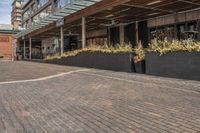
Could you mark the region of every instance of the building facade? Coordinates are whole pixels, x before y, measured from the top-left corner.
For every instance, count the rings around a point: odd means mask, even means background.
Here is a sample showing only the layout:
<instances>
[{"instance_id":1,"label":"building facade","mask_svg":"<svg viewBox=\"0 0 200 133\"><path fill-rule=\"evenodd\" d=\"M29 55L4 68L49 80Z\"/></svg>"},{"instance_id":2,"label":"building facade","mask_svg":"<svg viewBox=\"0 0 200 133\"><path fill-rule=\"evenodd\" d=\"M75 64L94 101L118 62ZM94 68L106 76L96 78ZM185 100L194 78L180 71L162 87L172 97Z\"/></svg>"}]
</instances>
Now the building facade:
<instances>
[{"instance_id":1,"label":"building facade","mask_svg":"<svg viewBox=\"0 0 200 133\"><path fill-rule=\"evenodd\" d=\"M22 9L23 9L22 16L22 27L26 29L27 28L33 25L41 20L47 16L51 14L57 10L61 9L63 6L71 2L73 0L28 0L24 5Z\"/></svg>"},{"instance_id":2,"label":"building facade","mask_svg":"<svg viewBox=\"0 0 200 133\"><path fill-rule=\"evenodd\" d=\"M13 0L12 6L11 19L11 24L13 25L13 29L17 30L21 30L22 26L22 12L23 0Z\"/></svg>"},{"instance_id":3,"label":"building facade","mask_svg":"<svg viewBox=\"0 0 200 133\"><path fill-rule=\"evenodd\" d=\"M24 52L27 56L31 54L30 47L34 47L35 40L41 44L39 49L43 54L47 55L52 53L51 48L58 50L61 54L66 51L82 48L91 45L113 45L113 46L124 43L131 44L134 48L140 40L144 47L148 47L148 43L155 38L162 40L166 38L169 40L178 39L193 39L200 40L200 0L150 0L147 1L143 0L125 0L121 1L117 0L43 0L29 0L23 8L23 16L22 25L26 30L23 31L16 36L21 43L22 47L26 46L29 50L28 52ZM54 39L50 42L44 40L50 40ZM57 41L57 45L53 43Z\"/></svg>"},{"instance_id":4,"label":"building facade","mask_svg":"<svg viewBox=\"0 0 200 133\"><path fill-rule=\"evenodd\" d=\"M33 25L38 23L43 19L54 12L61 9L64 6L70 3L73 0L27 0L22 8L22 25L23 29L25 29L29 28ZM50 38L46 38L33 41L32 44L34 46L36 42L36 44L40 43L41 45L34 48L35 53L42 53L45 58L45 55L52 54L56 53L60 48L58 43L60 42L58 38L59 37L55 35L54 37ZM24 56L29 57L29 50L24 50L25 52ZM49 39L52 41L51 43L49 40ZM40 51L42 52L39 52Z\"/></svg>"},{"instance_id":5,"label":"building facade","mask_svg":"<svg viewBox=\"0 0 200 133\"><path fill-rule=\"evenodd\" d=\"M14 50L15 52L14 47L15 47L14 44L14 36L17 32L12 29L12 25L2 24L0 26L0 59L7 59L11 60L14 56Z\"/></svg>"}]
</instances>

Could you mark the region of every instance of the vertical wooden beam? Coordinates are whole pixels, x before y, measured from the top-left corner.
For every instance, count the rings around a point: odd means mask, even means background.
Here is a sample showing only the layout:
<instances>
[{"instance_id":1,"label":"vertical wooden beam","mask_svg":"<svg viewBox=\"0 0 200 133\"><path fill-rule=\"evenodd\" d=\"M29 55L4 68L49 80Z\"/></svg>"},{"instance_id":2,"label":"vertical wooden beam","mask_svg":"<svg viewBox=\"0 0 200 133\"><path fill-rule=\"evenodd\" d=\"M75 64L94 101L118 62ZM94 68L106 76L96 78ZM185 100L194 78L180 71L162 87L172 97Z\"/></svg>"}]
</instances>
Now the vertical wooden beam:
<instances>
[{"instance_id":1,"label":"vertical wooden beam","mask_svg":"<svg viewBox=\"0 0 200 133\"><path fill-rule=\"evenodd\" d=\"M30 36L29 38L29 60L33 59L32 58L32 40Z\"/></svg>"},{"instance_id":2,"label":"vertical wooden beam","mask_svg":"<svg viewBox=\"0 0 200 133\"><path fill-rule=\"evenodd\" d=\"M120 25L120 44L124 44L124 25Z\"/></svg>"},{"instance_id":3,"label":"vertical wooden beam","mask_svg":"<svg viewBox=\"0 0 200 133\"><path fill-rule=\"evenodd\" d=\"M85 17L82 17L82 48L85 48L86 44L86 21Z\"/></svg>"},{"instance_id":4,"label":"vertical wooden beam","mask_svg":"<svg viewBox=\"0 0 200 133\"><path fill-rule=\"evenodd\" d=\"M64 35L63 26L61 26L60 29L60 38L61 36L60 40L61 38L60 50L60 54L63 55L64 51Z\"/></svg>"},{"instance_id":5,"label":"vertical wooden beam","mask_svg":"<svg viewBox=\"0 0 200 133\"><path fill-rule=\"evenodd\" d=\"M177 25L178 21L178 14L176 12L174 15L175 19L174 30L175 30L174 35L175 33L175 39L178 39L178 29Z\"/></svg>"},{"instance_id":6,"label":"vertical wooden beam","mask_svg":"<svg viewBox=\"0 0 200 133\"><path fill-rule=\"evenodd\" d=\"M138 27L138 21L136 21L135 24L135 36L136 42L135 40L136 44L137 46L139 42L139 38Z\"/></svg>"}]
</instances>

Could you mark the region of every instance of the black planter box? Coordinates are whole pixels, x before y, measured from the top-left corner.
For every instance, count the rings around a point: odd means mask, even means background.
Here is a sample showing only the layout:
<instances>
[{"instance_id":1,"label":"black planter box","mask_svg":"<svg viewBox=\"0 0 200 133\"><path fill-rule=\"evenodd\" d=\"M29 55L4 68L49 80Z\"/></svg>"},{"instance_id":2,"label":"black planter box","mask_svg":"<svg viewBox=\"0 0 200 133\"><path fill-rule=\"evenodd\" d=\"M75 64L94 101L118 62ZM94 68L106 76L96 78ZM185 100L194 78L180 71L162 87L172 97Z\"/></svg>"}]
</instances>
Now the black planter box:
<instances>
[{"instance_id":1,"label":"black planter box","mask_svg":"<svg viewBox=\"0 0 200 133\"><path fill-rule=\"evenodd\" d=\"M111 53L93 52L83 52L77 55L78 56L69 57L58 59L43 61L46 63L56 64L63 65L73 66L84 67L101 69L118 71L127 72L132 72L132 64L131 60L132 58L132 54L130 53Z\"/></svg>"},{"instance_id":2,"label":"black planter box","mask_svg":"<svg viewBox=\"0 0 200 133\"><path fill-rule=\"evenodd\" d=\"M160 54L156 53L147 53L146 56L146 73L148 74L160 76L168 77L185 79L196 80L200 80L200 53L196 52L177 52L175 53L168 53L164 55L160 56Z\"/></svg>"},{"instance_id":3,"label":"black planter box","mask_svg":"<svg viewBox=\"0 0 200 133\"><path fill-rule=\"evenodd\" d=\"M141 62L134 63L135 71L137 73L144 74L145 72L145 61L139 61Z\"/></svg>"}]
</instances>

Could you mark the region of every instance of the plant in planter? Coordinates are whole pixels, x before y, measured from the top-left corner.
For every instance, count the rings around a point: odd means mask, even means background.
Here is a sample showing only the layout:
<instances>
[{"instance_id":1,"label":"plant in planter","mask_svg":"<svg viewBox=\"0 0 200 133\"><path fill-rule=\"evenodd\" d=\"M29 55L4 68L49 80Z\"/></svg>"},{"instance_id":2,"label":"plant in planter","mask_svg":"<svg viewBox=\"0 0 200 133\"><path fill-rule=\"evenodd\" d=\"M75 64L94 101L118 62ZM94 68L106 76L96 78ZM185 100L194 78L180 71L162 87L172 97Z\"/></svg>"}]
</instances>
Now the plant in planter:
<instances>
[{"instance_id":1,"label":"plant in planter","mask_svg":"<svg viewBox=\"0 0 200 133\"><path fill-rule=\"evenodd\" d=\"M100 46L102 45L92 45L88 47L82 49L71 51L66 52L61 56L57 54L49 56L47 56L47 60L51 60L56 59L64 58L76 56L81 53L84 52L94 52L109 53L132 53L133 51L133 50L130 44L121 44L123 45L118 45L114 47L112 46L104 45Z\"/></svg>"},{"instance_id":2,"label":"plant in planter","mask_svg":"<svg viewBox=\"0 0 200 133\"><path fill-rule=\"evenodd\" d=\"M143 47L142 46L141 42L140 42L137 47L134 48L134 54L133 59L135 72L140 73L145 73L145 51Z\"/></svg>"},{"instance_id":3,"label":"plant in planter","mask_svg":"<svg viewBox=\"0 0 200 133\"><path fill-rule=\"evenodd\" d=\"M130 45L122 44L124 45L118 45L114 47L105 45L104 46L96 45L90 46L83 49L66 52L61 56L51 56L45 61L48 63L52 63L64 65L74 66L85 67L103 69L108 70L121 71L128 72L132 72L131 69L132 63L131 65L130 59L133 49Z\"/></svg>"},{"instance_id":4,"label":"plant in planter","mask_svg":"<svg viewBox=\"0 0 200 133\"><path fill-rule=\"evenodd\" d=\"M146 59L146 73L149 74L161 76L172 77L176 78L191 79L200 80L200 60L199 62L200 56L200 42L196 41L189 40L177 41L179 40L167 41L168 40L162 41L158 41L154 40L150 45L147 51L145 61Z\"/></svg>"},{"instance_id":5,"label":"plant in planter","mask_svg":"<svg viewBox=\"0 0 200 133\"><path fill-rule=\"evenodd\" d=\"M200 42L197 42L189 40L180 41L176 40L171 41L171 42L166 39L163 41L157 41L156 39L154 40L150 43L148 50L147 48L148 53L149 52L153 52L160 53L160 56L164 54L175 52L200 52Z\"/></svg>"}]
</instances>

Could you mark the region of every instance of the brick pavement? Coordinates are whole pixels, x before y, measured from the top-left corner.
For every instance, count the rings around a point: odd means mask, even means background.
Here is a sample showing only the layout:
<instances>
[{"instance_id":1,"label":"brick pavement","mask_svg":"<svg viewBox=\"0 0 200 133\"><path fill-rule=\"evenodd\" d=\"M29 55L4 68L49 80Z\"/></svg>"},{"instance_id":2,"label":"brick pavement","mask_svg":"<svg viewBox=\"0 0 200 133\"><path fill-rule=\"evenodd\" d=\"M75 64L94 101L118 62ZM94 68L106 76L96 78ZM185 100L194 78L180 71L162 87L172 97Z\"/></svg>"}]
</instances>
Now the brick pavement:
<instances>
[{"instance_id":1,"label":"brick pavement","mask_svg":"<svg viewBox=\"0 0 200 133\"><path fill-rule=\"evenodd\" d=\"M12 61L0 61L0 70L1 74L0 78L0 82L10 81L21 80L34 79L42 77L44 77L57 74L74 70L75 70L78 68L72 67L63 66L46 64L39 63L27 62L21 61L17 61L13 63Z\"/></svg>"},{"instance_id":2,"label":"brick pavement","mask_svg":"<svg viewBox=\"0 0 200 133\"><path fill-rule=\"evenodd\" d=\"M5 84L0 85L0 133L84 133L180 133L200 133L200 83L196 81L190 81L156 77L143 75L97 70L88 70L90 71L76 72L63 76L42 81L21 83ZM44 64L30 63L33 65L42 67ZM76 70L82 68L70 68L69 66L68 70Z\"/></svg>"}]
</instances>

